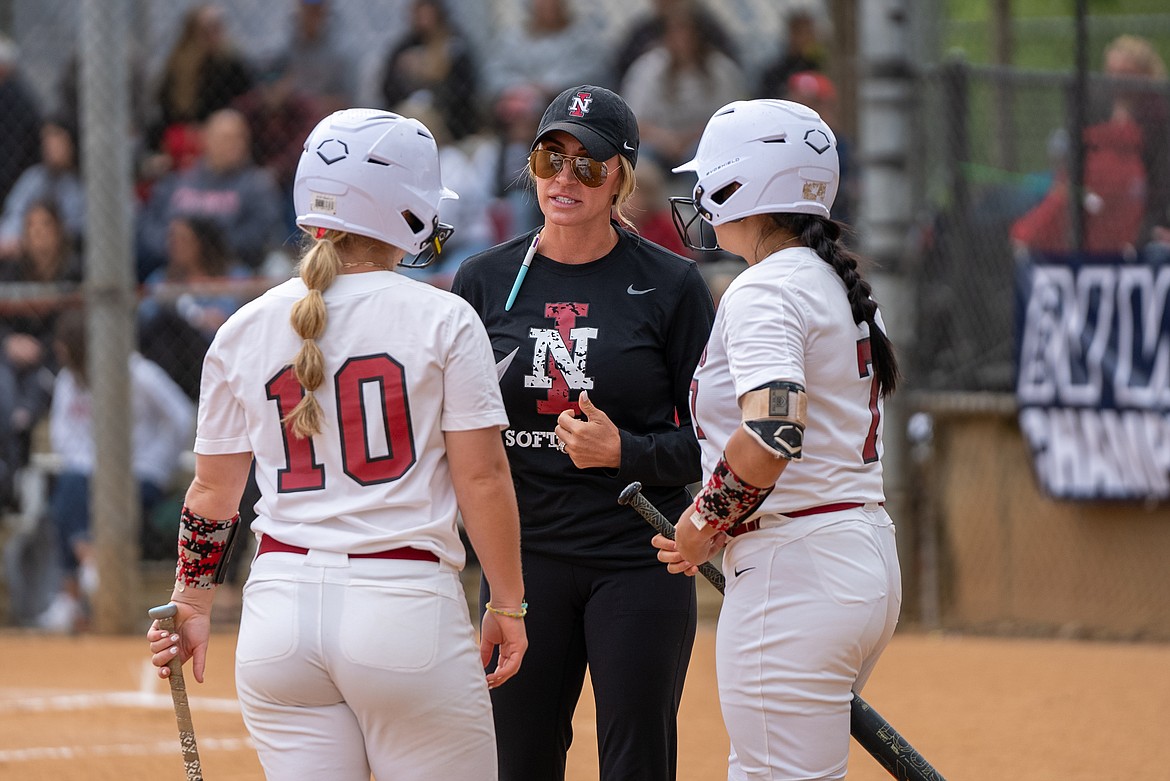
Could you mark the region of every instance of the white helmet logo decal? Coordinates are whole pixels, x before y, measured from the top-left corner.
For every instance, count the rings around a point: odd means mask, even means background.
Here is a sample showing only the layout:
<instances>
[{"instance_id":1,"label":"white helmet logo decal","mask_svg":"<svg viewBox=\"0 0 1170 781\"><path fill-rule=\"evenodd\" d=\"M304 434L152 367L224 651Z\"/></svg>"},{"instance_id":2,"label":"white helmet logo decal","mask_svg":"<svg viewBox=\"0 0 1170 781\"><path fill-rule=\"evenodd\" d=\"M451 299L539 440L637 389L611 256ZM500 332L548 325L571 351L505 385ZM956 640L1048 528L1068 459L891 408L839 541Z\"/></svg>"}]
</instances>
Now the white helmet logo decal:
<instances>
[{"instance_id":1,"label":"white helmet logo decal","mask_svg":"<svg viewBox=\"0 0 1170 781\"><path fill-rule=\"evenodd\" d=\"M824 202L827 194L827 182L809 181L806 180L803 185L802 194L804 200L809 201Z\"/></svg>"},{"instance_id":2,"label":"white helmet logo decal","mask_svg":"<svg viewBox=\"0 0 1170 781\"><path fill-rule=\"evenodd\" d=\"M807 131L805 134L804 140L807 145L819 154L822 154L830 148L831 143L826 133L822 129L815 128Z\"/></svg>"},{"instance_id":3,"label":"white helmet logo decal","mask_svg":"<svg viewBox=\"0 0 1170 781\"><path fill-rule=\"evenodd\" d=\"M348 147L344 142L338 139L326 139L319 144L317 151L318 155L327 166L344 159L348 156Z\"/></svg>"}]
</instances>

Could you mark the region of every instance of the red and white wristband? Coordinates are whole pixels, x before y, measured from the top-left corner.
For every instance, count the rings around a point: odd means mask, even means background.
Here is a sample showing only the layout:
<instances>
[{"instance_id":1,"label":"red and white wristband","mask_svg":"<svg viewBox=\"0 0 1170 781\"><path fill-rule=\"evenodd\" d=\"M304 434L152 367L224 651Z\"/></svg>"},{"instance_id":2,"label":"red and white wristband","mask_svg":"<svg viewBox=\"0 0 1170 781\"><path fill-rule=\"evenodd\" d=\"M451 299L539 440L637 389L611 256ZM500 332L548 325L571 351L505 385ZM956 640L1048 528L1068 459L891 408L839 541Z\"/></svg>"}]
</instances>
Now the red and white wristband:
<instances>
[{"instance_id":1,"label":"red and white wristband","mask_svg":"<svg viewBox=\"0 0 1170 781\"><path fill-rule=\"evenodd\" d=\"M775 487L760 488L750 485L734 473L723 454L718 462L710 478L695 498L695 511L689 520L701 531L708 526L718 532L726 532L741 523L756 511Z\"/></svg>"},{"instance_id":2,"label":"red and white wristband","mask_svg":"<svg viewBox=\"0 0 1170 781\"><path fill-rule=\"evenodd\" d=\"M226 576L226 566L239 524L239 512L231 518L222 521L205 518L192 512L184 505L181 512L178 545L178 562L176 570L176 585L180 590L188 586L205 589L223 582Z\"/></svg>"}]
</instances>

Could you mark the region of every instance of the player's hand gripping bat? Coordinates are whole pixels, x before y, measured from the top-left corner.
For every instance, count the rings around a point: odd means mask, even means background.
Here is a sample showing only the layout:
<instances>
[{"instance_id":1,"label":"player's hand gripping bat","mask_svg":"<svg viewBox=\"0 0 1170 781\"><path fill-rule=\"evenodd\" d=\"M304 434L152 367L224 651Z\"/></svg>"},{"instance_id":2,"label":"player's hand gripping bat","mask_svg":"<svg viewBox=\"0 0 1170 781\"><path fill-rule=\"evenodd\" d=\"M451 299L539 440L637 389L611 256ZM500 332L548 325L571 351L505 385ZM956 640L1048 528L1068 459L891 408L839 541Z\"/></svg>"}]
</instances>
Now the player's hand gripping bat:
<instances>
[{"instance_id":1,"label":"player's hand gripping bat","mask_svg":"<svg viewBox=\"0 0 1170 781\"><path fill-rule=\"evenodd\" d=\"M181 663L177 655L167 665L170 670L169 681L178 728L187 781L203 781L203 777L201 767ZM174 602L152 608L148 612L150 618L157 620L160 629L170 634L175 631L174 618L178 609Z\"/></svg>"},{"instance_id":2,"label":"player's hand gripping bat","mask_svg":"<svg viewBox=\"0 0 1170 781\"><path fill-rule=\"evenodd\" d=\"M879 714L857 694L853 692L850 721L851 735L880 764L898 781L946 781L943 777ZM619 504L631 506L660 534L673 541L676 529L641 492L641 483L633 482L622 491L618 499ZM722 595L726 583L723 574L707 561L698 569Z\"/></svg>"}]
</instances>

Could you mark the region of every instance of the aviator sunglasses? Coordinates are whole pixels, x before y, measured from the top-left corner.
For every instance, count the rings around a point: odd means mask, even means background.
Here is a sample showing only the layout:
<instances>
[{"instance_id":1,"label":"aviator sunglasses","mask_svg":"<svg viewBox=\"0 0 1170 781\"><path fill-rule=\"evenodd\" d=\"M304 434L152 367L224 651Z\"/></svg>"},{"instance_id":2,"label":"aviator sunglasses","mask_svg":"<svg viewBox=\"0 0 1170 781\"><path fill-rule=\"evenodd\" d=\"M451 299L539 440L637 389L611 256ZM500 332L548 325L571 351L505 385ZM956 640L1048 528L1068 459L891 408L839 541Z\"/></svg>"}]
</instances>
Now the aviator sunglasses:
<instances>
[{"instance_id":1,"label":"aviator sunglasses","mask_svg":"<svg viewBox=\"0 0 1170 781\"><path fill-rule=\"evenodd\" d=\"M534 175L542 179L552 178L560 172L567 161L571 161L571 169L578 180L587 187L594 188L602 186L606 180L608 173L606 164L587 157L576 157L548 150L540 149L531 153L529 157L529 167Z\"/></svg>"}]
</instances>

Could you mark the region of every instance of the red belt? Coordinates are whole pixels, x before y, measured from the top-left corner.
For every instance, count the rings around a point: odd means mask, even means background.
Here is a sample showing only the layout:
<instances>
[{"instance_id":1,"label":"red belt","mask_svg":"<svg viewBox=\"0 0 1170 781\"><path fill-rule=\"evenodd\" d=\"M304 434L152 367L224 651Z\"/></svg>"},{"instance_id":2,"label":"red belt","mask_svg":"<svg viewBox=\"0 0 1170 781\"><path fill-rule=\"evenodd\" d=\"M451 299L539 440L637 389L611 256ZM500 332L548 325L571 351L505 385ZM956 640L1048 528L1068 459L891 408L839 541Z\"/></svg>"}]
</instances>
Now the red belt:
<instances>
[{"instance_id":1,"label":"red belt","mask_svg":"<svg viewBox=\"0 0 1170 781\"><path fill-rule=\"evenodd\" d=\"M404 547L369 553L349 553L348 558L368 558L410 560L439 562L437 555L430 551L409 547ZM262 535L258 548L257 555L272 552L294 553L303 555L308 554L309 549L284 543L267 535Z\"/></svg>"},{"instance_id":2,"label":"red belt","mask_svg":"<svg viewBox=\"0 0 1170 781\"><path fill-rule=\"evenodd\" d=\"M845 502L841 503L833 503L791 512L780 513L786 517L795 518L827 513L863 507L867 503L857 502ZM727 532L729 536L735 537L760 529L760 519L756 518L733 528ZM878 506L884 506L884 502L880 502Z\"/></svg>"}]
</instances>

